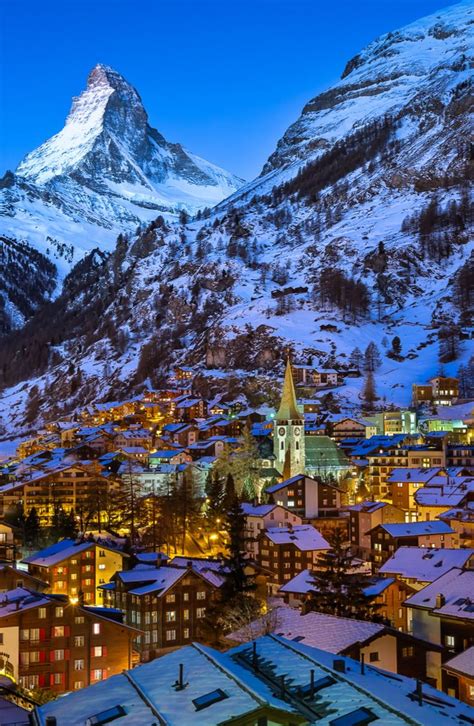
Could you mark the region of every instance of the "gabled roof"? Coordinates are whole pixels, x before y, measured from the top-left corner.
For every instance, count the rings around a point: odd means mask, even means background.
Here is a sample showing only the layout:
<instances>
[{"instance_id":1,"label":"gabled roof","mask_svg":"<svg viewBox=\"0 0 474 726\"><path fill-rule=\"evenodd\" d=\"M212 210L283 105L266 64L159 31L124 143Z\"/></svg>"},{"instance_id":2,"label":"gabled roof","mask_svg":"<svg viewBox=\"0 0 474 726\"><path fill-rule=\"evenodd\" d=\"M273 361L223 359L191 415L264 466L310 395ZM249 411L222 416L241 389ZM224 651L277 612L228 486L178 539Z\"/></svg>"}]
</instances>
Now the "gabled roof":
<instances>
[{"instance_id":1,"label":"gabled roof","mask_svg":"<svg viewBox=\"0 0 474 726\"><path fill-rule=\"evenodd\" d=\"M55 716L59 725L82 726L86 720L107 709L121 705L124 713L120 719L121 726L135 726L157 722L171 726L188 726L257 721L261 715L279 723L319 723L323 726L333 723L356 723L352 714L363 715L376 723L398 726L413 724L423 725L467 723L474 713L473 709L423 683L423 708L417 703L415 680L366 666L364 674L356 661L341 655L337 658L344 663L344 673L336 670L332 653L272 635L267 635L255 641L255 655L251 644L246 643L223 653L198 644L183 647L150 662L45 704L37 709L39 723L45 723L47 716ZM311 669L318 688L313 701L307 696ZM180 664L183 664L185 688L176 688ZM286 692L284 699L274 683L280 683L284 676ZM309 716L308 705L323 714ZM252 665L254 656L261 667L257 671Z\"/></svg>"},{"instance_id":2,"label":"gabled roof","mask_svg":"<svg viewBox=\"0 0 474 726\"><path fill-rule=\"evenodd\" d=\"M463 652L458 654L442 665L443 669L452 670L474 679L474 645Z\"/></svg>"},{"instance_id":3,"label":"gabled roof","mask_svg":"<svg viewBox=\"0 0 474 726\"><path fill-rule=\"evenodd\" d=\"M410 607L415 607L428 610L437 615L453 618L474 621L474 570L464 570L454 567L443 575L408 598L404 603Z\"/></svg>"},{"instance_id":4,"label":"gabled roof","mask_svg":"<svg viewBox=\"0 0 474 726\"><path fill-rule=\"evenodd\" d=\"M411 482L414 483L425 483L431 480L434 476L439 476L440 472L445 470L441 467L417 468L402 467L393 469L388 479L389 482L396 483L400 482L405 483Z\"/></svg>"},{"instance_id":5,"label":"gabled roof","mask_svg":"<svg viewBox=\"0 0 474 726\"><path fill-rule=\"evenodd\" d=\"M370 531L372 532L378 528L382 528L384 530L394 538L413 537L418 536L433 535L450 534L455 531L446 523L439 521L421 521L409 523L385 523L379 524Z\"/></svg>"},{"instance_id":6,"label":"gabled roof","mask_svg":"<svg viewBox=\"0 0 474 726\"><path fill-rule=\"evenodd\" d=\"M126 555L122 552L101 542L99 543L94 540L81 541L70 539L64 539L22 560L26 564L32 564L36 566L45 567L53 566L73 556L96 546L100 548L115 552L125 557Z\"/></svg>"},{"instance_id":7,"label":"gabled roof","mask_svg":"<svg viewBox=\"0 0 474 726\"><path fill-rule=\"evenodd\" d=\"M245 502L241 504L241 509L243 513L247 516L260 517L264 517L271 512L280 505L274 504L259 504L255 505L249 502Z\"/></svg>"},{"instance_id":8,"label":"gabled roof","mask_svg":"<svg viewBox=\"0 0 474 726\"><path fill-rule=\"evenodd\" d=\"M434 548L401 546L393 554L382 566L378 572L385 574L396 574L409 579L415 579L421 582L432 582L450 570L454 567L464 567L470 558L474 558L474 549Z\"/></svg>"},{"instance_id":9,"label":"gabled roof","mask_svg":"<svg viewBox=\"0 0 474 726\"><path fill-rule=\"evenodd\" d=\"M368 501L364 501L348 507L348 511L361 512L372 513L387 506L388 502L384 502L374 501L376 502Z\"/></svg>"},{"instance_id":10,"label":"gabled roof","mask_svg":"<svg viewBox=\"0 0 474 726\"><path fill-rule=\"evenodd\" d=\"M327 541L316 528L311 525L296 525L292 527L278 527L268 528L262 533L275 544L279 545L292 544L300 551L327 550L331 548Z\"/></svg>"}]
</instances>

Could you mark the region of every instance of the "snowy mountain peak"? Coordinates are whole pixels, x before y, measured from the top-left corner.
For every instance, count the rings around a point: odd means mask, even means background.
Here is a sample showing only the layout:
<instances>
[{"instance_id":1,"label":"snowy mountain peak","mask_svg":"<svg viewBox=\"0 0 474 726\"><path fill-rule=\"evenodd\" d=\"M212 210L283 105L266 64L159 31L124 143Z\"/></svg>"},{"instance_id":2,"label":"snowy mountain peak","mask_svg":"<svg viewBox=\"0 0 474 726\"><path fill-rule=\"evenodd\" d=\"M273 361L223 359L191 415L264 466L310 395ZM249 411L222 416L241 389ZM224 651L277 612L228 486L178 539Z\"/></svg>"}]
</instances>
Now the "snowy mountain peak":
<instances>
[{"instance_id":1,"label":"snowy mountain peak","mask_svg":"<svg viewBox=\"0 0 474 726\"><path fill-rule=\"evenodd\" d=\"M428 99L427 89L444 103L448 102L455 87L472 79L471 63L474 44L474 7L469 0L448 7L397 30L383 35L373 41L347 63L340 81L308 102L298 120L289 127L263 168L262 175L318 156L347 134L387 114L397 116L402 109L412 107L413 117L432 112L429 104L424 108L424 99Z\"/></svg>"},{"instance_id":2,"label":"snowy mountain peak","mask_svg":"<svg viewBox=\"0 0 474 726\"><path fill-rule=\"evenodd\" d=\"M50 180L76 169L77 165L86 158L88 154L100 152L101 158L93 166L94 175L104 166L108 166L108 160L102 149L95 149L95 145L102 134L115 134L118 142L139 161L140 152L146 144L146 137L149 132L148 117L138 93L117 71L103 64L98 64L93 68L88 77L86 89L78 96L74 98L71 109L63 129L37 149L26 156L17 169L18 175L42 185ZM160 141L166 143L164 139L156 132Z\"/></svg>"},{"instance_id":3,"label":"snowy mountain peak","mask_svg":"<svg viewBox=\"0 0 474 726\"><path fill-rule=\"evenodd\" d=\"M172 143L148 123L148 115L138 92L120 73L105 64L97 64L89 74L85 90L74 99L63 129L25 157L12 177L0 189L1 232L12 239L24 239L46 255L53 254L61 275L87 251L95 247L111 250L119 233L136 231L136 227L161 215L172 218L183 209L193 214L200 209L213 206L242 186L243 180L190 152L178 143Z\"/></svg>"}]
</instances>

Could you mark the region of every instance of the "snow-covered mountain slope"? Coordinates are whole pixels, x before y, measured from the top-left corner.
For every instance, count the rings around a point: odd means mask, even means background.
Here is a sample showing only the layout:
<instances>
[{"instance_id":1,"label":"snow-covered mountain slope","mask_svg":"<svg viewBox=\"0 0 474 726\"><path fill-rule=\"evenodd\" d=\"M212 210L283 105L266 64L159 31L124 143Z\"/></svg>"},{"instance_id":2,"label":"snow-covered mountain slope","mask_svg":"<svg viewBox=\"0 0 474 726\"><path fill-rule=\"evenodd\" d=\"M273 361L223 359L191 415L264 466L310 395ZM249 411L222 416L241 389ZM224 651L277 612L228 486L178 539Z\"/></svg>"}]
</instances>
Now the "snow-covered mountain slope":
<instances>
[{"instance_id":1,"label":"snow-covered mountain slope","mask_svg":"<svg viewBox=\"0 0 474 726\"><path fill-rule=\"evenodd\" d=\"M61 131L25 157L18 167L15 176L8 175L0 186L0 231L11 237L28 241L38 249L54 258L61 272L69 270L71 265L96 246L111 250L118 233L135 231L140 224L149 222L159 214L172 218L183 209L191 213L214 205L242 185L242 180L185 150L180 144L170 143L148 123L148 116L138 93L119 73L104 65L97 65L89 75L86 90L74 100L64 127ZM60 252L65 244L67 248L65 255Z\"/></svg>"},{"instance_id":2,"label":"snow-covered mountain slope","mask_svg":"<svg viewBox=\"0 0 474 726\"><path fill-rule=\"evenodd\" d=\"M0 408L6 430L21 423L32 377L44 399L71 410L98 395L118 397L152 382L176 360L250 373L278 366L290 344L299 360L311 359L323 366L347 366L352 349L376 342L383 356L375 376L379 397L405 406L410 402L411 385L437 373L441 360L450 374L472 354L472 339L468 338L473 312L472 210L469 183L472 172L472 156L468 140L472 130L470 74L474 9L464 1L376 41L349 63L341 83L314 99L279 143L260 177L220 204L204 220L184 224L159 221L130 241L123 240L112 256L87 258L68 278L62 297L40 312L0 353L4 390ZM350 379L352 384L343 388L341 406L358 409L362 379ZM49 349L49 363L37 364L39 350ZM393 337L400 337L401 353L393 354Z\"/></svg>"}]
</instances>

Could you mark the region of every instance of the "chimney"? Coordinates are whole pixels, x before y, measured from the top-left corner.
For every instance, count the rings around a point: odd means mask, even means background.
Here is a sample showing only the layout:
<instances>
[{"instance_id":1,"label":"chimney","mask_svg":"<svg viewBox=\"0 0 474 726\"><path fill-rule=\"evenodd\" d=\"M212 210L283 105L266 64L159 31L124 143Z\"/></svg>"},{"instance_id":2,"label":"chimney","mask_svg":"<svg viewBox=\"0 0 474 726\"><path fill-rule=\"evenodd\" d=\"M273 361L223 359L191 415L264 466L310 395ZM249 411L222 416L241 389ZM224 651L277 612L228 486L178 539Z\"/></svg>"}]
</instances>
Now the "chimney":
<instances>
[{"instance_id":1,"label":"chimney","mask_svg":"<svg viewBox=\"0 0 474 726\"><path fill-rule=\"evenodd\" d=\"M47 716L45 722L45 726L57 726L57 722L56 717L52 716Z\"/></svg>"},{"instance_id":2,"label":"chimney","mask_svg":"<svg viewBox=\"0 0 474 726\"><path fill-rule=\"evenodd\" d=\"M438 609L442 608L445 604L445 598L443 594L439 592L436 596L435 605L436 609Z\"/></svg>"}]
</instances>

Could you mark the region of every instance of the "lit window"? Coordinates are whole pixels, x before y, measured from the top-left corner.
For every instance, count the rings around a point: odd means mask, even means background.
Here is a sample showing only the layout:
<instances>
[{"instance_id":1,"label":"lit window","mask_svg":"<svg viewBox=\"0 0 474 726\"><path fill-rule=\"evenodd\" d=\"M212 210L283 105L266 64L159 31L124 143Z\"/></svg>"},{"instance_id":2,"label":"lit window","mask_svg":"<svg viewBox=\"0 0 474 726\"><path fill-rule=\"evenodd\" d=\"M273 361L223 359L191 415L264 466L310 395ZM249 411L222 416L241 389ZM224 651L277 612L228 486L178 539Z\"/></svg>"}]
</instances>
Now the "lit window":
<instances>
[{"instance_id":1,"label":"lit window","mask_svg":"<svg viewBox=\"0 0 474 726\"><path fill-rule=\"evenodd\" d=\"M64 631L64 626L53 626L52 631L52 637L64 637L65 629Z\"/></svg>"},{"instance_id":2,"label":"lit window","mask_svg":"<svg viewBox=\"0 0 474 726\"><path fill-rule=\"evenodd\" d=\"M63 661L64 659L64 649L53 650L53 657L54 661Z\"/></svg>"},{"instance_id":3,"label":"lit window","mask_svg":"<svg viewBox=\"0 0 474 726\"><path fill-rule=\"evenodd\" d=\"M93 669L91 675L91 680L96 681L100 681L104 679L104 671L101 669Z\"/></svg>"},{"instance_id":4,"label":"lit window","mask_svg":"<svg viewBox=\"0 0 474 726\"><path fill-rule=\"evenodd\" d=\"M176 620L176 611L166 611L165 616L166 623L167 622L175 622Z\"/></svg>"},{"instance_id":5,"label":"lit window","mask_svg":"<svg viewBox=\"0 0 474 726\"><path fill-rule=\"evenodd\" d=\"M94 623L93 626L93 634L96 635L100 634L101 630L101 624L99 623Z\"/></svg>"},{"instance_id":6,"label":"lit window","mask_svg":"<svg viewBox=\"0 0 474 726\"><path fill-rule=\"evenodd\" d=\"M55 617L58 618L62 618L64 614L64 610L63 607L56 607L55 610Z\"/></svg>"},{"instance_id":7,"label":"lit window","mask_svg":"<svg viewBox=\"0 0 474 726\"><path fill-rule=\"evenodd\" d=\"M166 639L167 641L171 641L176 640L176 630L169 630L167 631L166 632Z\"/></svg>"},{"instance_id":8,"label":"lit window","mask_svg":"<svg viewBox=\"0 0 474 726\"><path fill-rule=\"evenodd\" d=\"M452 635L446 635L445 638L445 645L448 647L454 647L455 645L455 637Z\"/></svg>"},{"instance_id":9,"label":"lit window","mask_svg":"<svg viewBox=\"0 0 474 726\"><path fill-rule=\"evenodd\" d=\"M166 602L169 603L174 603L176 598L174 594L170 594L166 596Z\"/></svg>"},{"instance_id":10,"label":"lit window","mask_svg":"<svg viewBox=\"0 0 474 726\"><path fill-rule=\"evenodd\" d=\"M80 671L84 670L84 659L75 659L74 662L74 670L76 671Z\"/></svg>"},{"instance_id":11,"label":"lit window","mask_svg":"<svg viewBox=\"0 0 474 726\"><path fill-rule=\"evenodd\" d=\"M92 649L92 656L95 657L102 657L103 653L103 647L101 646L94 646Z\"/></svg>"},{"instance_id":12,"label":"lit window","mask_svg":"<svg viewBox=\"0 0 474 726\"><path fill-rule=\"evenodd\" d=\"M44 607L42 607L38 609L38 615L39 619L45 619L47 616L47 609Z\"/></svg>"},{"instance_id":13,"label":"lit window","mask_svg":"<svg viewBox=\"0 0 474 726\"><path fill-rule=\"evenodd\" d=\"M205 617L206 608L204 607L202 608L197 608L196 611L196 616L199 620L200 619Z\"/></svg>"},{"instance_id":14,"label":"lit window","mask_svg":"<svg viewBox=\"0 0 474 726\"><path fill-rule=\"evenodd\" d=\"M85 643L85 639L83 635L78 635L74 636L74 646L77 647L83 647Z\"/></svg>"},{"instance_id":15,"label":"lit window","mask_svg":"<svg viewBox=\"0 0 474 726\"><path fill-rule=\"evenodd\" d=\"M84 686L84 682L82 681L75 681L74 684L74 690L79 690L83 688Z\"/></svg>"},{"instance_id":16,"label":"lit window","mask_svg":"<svg viewBox=\"0 0 474 726\"><path fill-rule=\"evenodd\" d=\"M198 591L196 595L197 600L204 600L206 597L206 592L204 591Z\"/></svg>"}]
</instances>

